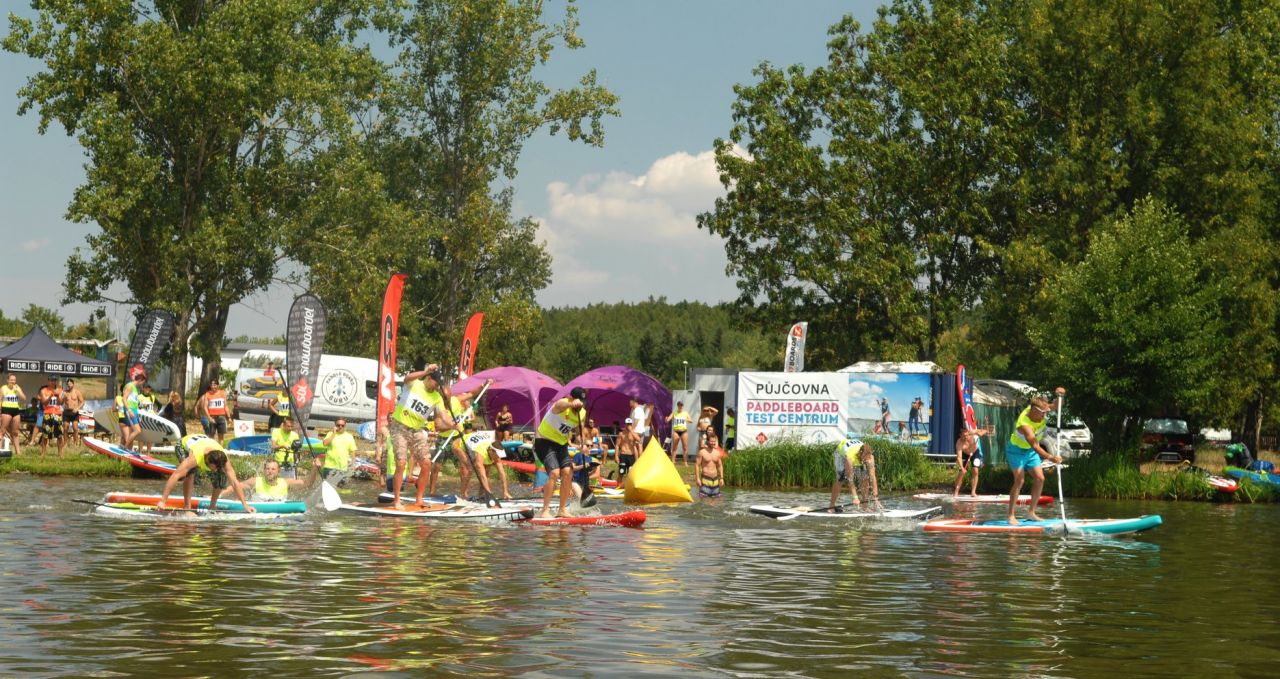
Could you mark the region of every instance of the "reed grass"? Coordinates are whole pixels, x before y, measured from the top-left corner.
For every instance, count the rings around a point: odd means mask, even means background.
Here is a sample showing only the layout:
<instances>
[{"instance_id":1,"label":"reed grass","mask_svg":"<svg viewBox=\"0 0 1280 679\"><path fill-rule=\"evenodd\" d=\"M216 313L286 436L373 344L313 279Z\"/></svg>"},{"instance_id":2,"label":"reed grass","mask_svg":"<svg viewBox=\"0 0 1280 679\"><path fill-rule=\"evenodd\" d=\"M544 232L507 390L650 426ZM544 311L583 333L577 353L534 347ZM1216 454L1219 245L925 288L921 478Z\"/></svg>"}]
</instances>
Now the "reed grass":
<instances>
[{"instance_id":1,"label":"reed grass","mask_svg":"<svg viewBox=\"0 0 1280 679\"><path fill-rule=\"evenodd\" d=\"M749 488L793 488L812 489L829 488L836 478L833 461L834 443L813 444L784 440L774 444L737 450L725 461L725 477L728 485ZM951 472L928 461L917 447L879 440L872 442L876 460L878 482L882 492L911 490L951 478Z\"/></svg>"}]
</instances>

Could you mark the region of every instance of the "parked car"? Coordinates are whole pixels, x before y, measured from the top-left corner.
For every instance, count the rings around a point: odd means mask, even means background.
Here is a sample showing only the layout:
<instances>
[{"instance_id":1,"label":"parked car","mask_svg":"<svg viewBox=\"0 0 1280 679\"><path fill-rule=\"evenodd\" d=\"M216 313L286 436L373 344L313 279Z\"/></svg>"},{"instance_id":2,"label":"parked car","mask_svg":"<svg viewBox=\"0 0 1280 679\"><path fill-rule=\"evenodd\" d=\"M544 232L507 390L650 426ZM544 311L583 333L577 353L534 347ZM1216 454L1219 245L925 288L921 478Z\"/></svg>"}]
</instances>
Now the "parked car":
<instances>
[{"instance_id":1,"label":"parked car","mask_svg":"<svg viewBox=\"0 0 1280 679\"><path fill-rule=\"evenodd\" d=\"M1061 451L1057 453L1066 458L1071 458L1090 455L1092 446L1092 432L1082 420L1074 418L1063 423L1061 431ZM1042 439L1052 450L1056 450L1059 432L1055 423L1051 423L1042 431Z\"/></svg>"},{"instance_id":2,"label":"parked car","mask_svg":"<svg viewBox=\"0 0 1280 679\"><path fill-rule=\"evenodd\" d=\"M1147 421L1144 425L1142 436L1142 446L1144 451L1154 454L1155 459L1162 461L1179 462L1186 460L1194 461L1194 447L1193 436L1186 421L1181 419L1163 418L1155 418Z\"/></svg>"}]
</instances>

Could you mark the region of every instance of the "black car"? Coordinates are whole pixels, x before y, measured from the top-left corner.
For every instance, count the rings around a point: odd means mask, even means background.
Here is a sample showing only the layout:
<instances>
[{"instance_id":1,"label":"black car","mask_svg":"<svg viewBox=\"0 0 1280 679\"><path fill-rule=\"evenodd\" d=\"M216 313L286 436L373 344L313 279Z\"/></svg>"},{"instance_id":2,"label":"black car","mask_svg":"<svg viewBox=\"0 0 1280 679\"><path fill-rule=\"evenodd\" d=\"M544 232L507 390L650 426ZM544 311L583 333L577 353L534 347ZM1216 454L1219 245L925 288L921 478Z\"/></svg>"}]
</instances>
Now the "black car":
<instances>
[{"instance_id":1,"label":"black car","mask_svg":"<svg viewBox=\"0 0 1280 679\"><path fill-rule=\"evenodd\" d=\"M1193 436L1186 421L1181 419L1163 418L1155 418L1147 421L1144 426L1142 436L1142 447L1144 451L1153 453L1156 460L1168 462L1194 461L1194 447Z\"/></svg>"}]
</instances>

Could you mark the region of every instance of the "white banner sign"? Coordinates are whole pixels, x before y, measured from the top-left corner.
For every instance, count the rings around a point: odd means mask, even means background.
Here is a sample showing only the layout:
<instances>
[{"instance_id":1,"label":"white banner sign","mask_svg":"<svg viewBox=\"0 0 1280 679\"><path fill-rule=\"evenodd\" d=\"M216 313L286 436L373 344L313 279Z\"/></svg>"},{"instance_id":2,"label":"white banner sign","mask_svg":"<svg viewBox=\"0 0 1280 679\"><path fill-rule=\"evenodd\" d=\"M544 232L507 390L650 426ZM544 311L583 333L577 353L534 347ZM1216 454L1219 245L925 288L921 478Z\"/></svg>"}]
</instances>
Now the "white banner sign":
<instances>
[{"instance_id":1,"label":"white banner sign","mask_svg":"<svg viewBox=\"0 0 1280 679\"><path fill-rule=\"evenodd\" d=\"M254 422L250 420L234 420L233 427L234 437L241 437L250 436L254 435Z\"/></svg>"},{"instance_id":2,"label":"white banner sign","mask_svg":"<svg viewBox=\"0 0 1280 679\"><path fill-rule=\"evenodd\" d=\"M843 439L848 429L848 376L840 373L779 373L739 372L737 389L737 446L742 447L765 444L785 437L811 443L835 442Z\"/></svg>"},{"instance_id":3,"label":"white banner sign","mask_svg":"<svg viewBox=\"0 0 1280 679\"><path fill-rule=\"evenodd\" d=\"M784 373L804 372L804 351L807 334L807 322L797 322L789 330L784 360Z\"/></svg>"}]
</instances>

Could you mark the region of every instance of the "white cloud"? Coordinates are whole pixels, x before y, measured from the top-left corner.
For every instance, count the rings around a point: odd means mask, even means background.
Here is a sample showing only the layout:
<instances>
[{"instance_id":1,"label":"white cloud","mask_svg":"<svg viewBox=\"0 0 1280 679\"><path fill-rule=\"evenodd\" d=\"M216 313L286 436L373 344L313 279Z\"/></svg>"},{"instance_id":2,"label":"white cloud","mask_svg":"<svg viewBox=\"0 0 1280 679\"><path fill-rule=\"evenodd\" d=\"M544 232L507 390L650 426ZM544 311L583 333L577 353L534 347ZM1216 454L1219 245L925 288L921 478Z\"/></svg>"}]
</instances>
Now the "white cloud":
<instances>
[{"instance_id":1,"label":"white cloud","mask_svg":"<svg viewBox=\"0 0 1280 679\"><path fill-rule=\"evenodd\" d=\"M738 296L732 281L725 274L726 261L722 239L697 228L696 215L713 209L715 199L723 195L712 150L695 153L680 151L657 159L639 176L620 171L586 174L573 181L557 180L547 185L548 215L539 218L539 234L553 258L553 283L538 296L542 303L555 306L603 302L636 301L664 295L672 300L727 301Z\"/></svg>"},{"instance_id":2,"label":"white cloud","mask_svg":"<svg viewBox=\"0 0 1280 679\"><path fill-rule=\"evenodd\" d=\"M31 239L21 242L18 246L19 249L24 252L33 252L47 246L50 241L46 238L39 239Z\"/></svg>"}]
</instances>

